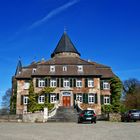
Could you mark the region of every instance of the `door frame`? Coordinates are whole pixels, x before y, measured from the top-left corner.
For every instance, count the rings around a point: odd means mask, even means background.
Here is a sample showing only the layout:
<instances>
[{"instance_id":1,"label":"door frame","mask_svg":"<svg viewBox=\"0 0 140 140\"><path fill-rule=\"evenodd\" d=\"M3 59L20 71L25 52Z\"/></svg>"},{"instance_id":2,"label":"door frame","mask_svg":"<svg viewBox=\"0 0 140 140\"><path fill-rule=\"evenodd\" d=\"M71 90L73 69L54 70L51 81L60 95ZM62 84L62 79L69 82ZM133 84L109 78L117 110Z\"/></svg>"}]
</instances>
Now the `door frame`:
<instances>
[{"instance_id":1,"label":"door frame","mask_svg":"<svg viewBox=\"0 0 140 140\"><path fill-rule=\"evenodd\" d=\"M61 106L63 106L63 96L69 96L70 98L70 107L73 106L73 96L72 91L61 91Z\"/></svg>"}]
</instances>

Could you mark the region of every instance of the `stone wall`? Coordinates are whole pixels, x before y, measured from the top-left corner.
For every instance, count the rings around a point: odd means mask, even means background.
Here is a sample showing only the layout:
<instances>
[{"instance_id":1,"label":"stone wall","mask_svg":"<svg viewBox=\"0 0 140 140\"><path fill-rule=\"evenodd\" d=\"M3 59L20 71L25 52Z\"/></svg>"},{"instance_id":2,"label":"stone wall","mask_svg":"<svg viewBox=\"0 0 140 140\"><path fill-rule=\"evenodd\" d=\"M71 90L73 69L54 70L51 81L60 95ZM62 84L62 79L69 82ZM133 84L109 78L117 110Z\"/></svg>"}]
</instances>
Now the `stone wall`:
<instances>
[{"instance_id":1,"label":"stone wall","mask_svg":"<svg viewBox=\"0 0 140 140\"><path fill-rule=\"evenodd\" d=\"M113 121L120 122L121 120L121 114L117 113L110 113L109 116L109 121Z\"/></svg>"},{"instance_id":2,"label":"stone wall","mask_svg":"<svg viewBox=\"0 0 140 140\"><path fill-rule=\"evenodd\" d=\"M46 120L44 118L44 112L37 112L33 113L29 113L23 114L23 122L45 122Z\"/></svg>"}]
</instances>

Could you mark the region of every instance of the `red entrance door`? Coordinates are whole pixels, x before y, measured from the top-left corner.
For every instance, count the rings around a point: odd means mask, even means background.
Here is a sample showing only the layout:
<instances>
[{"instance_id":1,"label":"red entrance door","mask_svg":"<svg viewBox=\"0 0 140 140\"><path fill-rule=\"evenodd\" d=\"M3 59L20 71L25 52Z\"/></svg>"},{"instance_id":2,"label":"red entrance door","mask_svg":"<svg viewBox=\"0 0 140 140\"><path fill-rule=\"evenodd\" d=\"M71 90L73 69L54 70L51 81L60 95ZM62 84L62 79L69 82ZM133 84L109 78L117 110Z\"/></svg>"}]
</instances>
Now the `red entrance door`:
<instances>
[{"instance_id":1,"label":"red entrance door","mask_svg":"<svg viewBox=\"0 0 140 140\"><path fill-rule=\"evenodd\" d=\"M66 107L70 107L70 96L63 96L63 106Z\"/></svg>"}]
</instances>

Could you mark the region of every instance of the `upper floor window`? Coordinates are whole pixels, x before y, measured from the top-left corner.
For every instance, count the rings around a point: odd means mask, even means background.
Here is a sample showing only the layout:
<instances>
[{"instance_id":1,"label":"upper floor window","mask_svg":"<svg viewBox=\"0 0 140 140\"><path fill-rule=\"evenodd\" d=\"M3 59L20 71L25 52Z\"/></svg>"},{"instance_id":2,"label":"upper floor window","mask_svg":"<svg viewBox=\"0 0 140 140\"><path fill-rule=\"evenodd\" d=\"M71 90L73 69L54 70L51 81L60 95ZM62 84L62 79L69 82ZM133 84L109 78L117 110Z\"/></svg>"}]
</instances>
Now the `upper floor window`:
<instances>
[{"instance_id":1,"label":"upper floor window","mask_svg":"<svg viewBox=\"0 0 140 140\"><path fill-rule=\"evenodd\" d=\"M88 96L88 103L95 103L95 94L90 93Z\"/></svg>"},{"instance_id":2,"label":"upper floor window","mask_svg":"<svg viewBox=\"0 0 140 140\"><path fill-rule=\"evenodd\" d=\"M83 66L81 65L76 67L78 67L78 72L83 72Z\"/></svg>"},{"instance_id":3,"label":"upper floor window","mask_svg":"<svg viewBox=\"0 0 140 140\"><path fill-rule=\"evenodd\" d=\"M24 89L29 89L30 84L29 81L25 81L24 84Z\"/></svg>"},{"instance_id":4,"label":"upper floor window","mask_svg":"<svg viewBox=\"0 0 140 140\"><path fill-rule=\"evenodd\" d=\"M82 103L83 101L83 96L80 92L79 94L76 94L76 100Z\"/></svg>"},{"instance_id":5,"label":"upper floor window","mask_svg":"<svg viewBox=\"0 0 140 140\"><path fill-rule=\"evenodd\" d=\"M55 72L55 66L50 66L50 72Z\"/></svg>"},{"instance_id":6,"label":"upper floor window","mask_svg":"<svg viewBox=\"0 0 140 140\"><path fill-rule=\"evenodd\" d=\"M64 79L63 83L63 87L70 87L70 83L69 79Z\"/></svg>"},{"instance_id":7,"label":"upper floor window","mask_svg":"<svg viewBox=\"0 0 140 140\"><path fill-rule=\"evenodd\" d=\"M45 87L45 80L43 79L39 79L38 84L39 87Z\"/></svg>"},{"instance_id":8,"label":"upper floor window","mask_svg":"<svg viewBox=\"0 0 140 140\"><path fill-rule=\"evenodd\" d=\"M105 81L103 83L103 89L110 89L110 85L109 82Z\"/></svg>"},{"instance_id":9,"label":"upper floor window","mask_svg":"<svg viewBox=\"0 0 140 140\"><path fill-rule=\"evenodd\" d=\"M23 99L23 104L26 105L28 104L28 96L24 96Z\"/></svg>"},{"instance_id":10,"label":"upper floor window","mask_svg":"<svg viewBox=\"0 0 140 140\"><path fill-rule=\"evenodd\" d=\"M40 95L38 98L38 102L39 104L43 104L45 101L45 96L44 95Z\"/></svg>"},{"instance_id":11,"label":"upper floor window","mask_svg":"<svg viewBox=\"0 0 140 140\"><path fill-rule=\"evenodd\" d=\"M63 71L67 71L67 66L63 66Z\"/></svg>"},{"instance_id":12,"label":"upper floor window","mask_svg":"<svg viewBox=\"0 0 140 140\"><path fill-rule=\"evenodd\" d=\"M51 94L50 97L50 103L55 103L57 101L57 97L56 94Z\"/></svg>"},{"instance_id":13,"label":"upper floor window","mask_svg":"<svg viewBox=\"0 0 140 140\"><path fill-rule=\"evenodd\" d=\"M82 79L76 79L76 87L82 87Z\"/></svg>"},{"instance_id":14,"label":"upper floor window","mask_svg":"<svg viewBox=\"0 0 140 140\"><path fill-rule=\"evenodd\" d=\"M56 79L51 79L50 82L50 87L56 87L57 85L57 83Z\"/></svg>"},{"instance_id":15,"label":"upper floor window","mask_svg":"<svg viewBox=\"0 0 140 140\"><path fill-rule=\"evenodd\" d=\"M106 96L108 95L104 96L104 104L110 104L110 96Z\"/></svg>"},{"instance_id":16,"label":"upper floor window","mask_svg":"<svg viewBox=\"0 0 140 140\"><path fill-rule=\"evenodd\" d=\"M88 79L88 87L94 87L94 80L92 79Z\"/></svg>"}]
</instances>

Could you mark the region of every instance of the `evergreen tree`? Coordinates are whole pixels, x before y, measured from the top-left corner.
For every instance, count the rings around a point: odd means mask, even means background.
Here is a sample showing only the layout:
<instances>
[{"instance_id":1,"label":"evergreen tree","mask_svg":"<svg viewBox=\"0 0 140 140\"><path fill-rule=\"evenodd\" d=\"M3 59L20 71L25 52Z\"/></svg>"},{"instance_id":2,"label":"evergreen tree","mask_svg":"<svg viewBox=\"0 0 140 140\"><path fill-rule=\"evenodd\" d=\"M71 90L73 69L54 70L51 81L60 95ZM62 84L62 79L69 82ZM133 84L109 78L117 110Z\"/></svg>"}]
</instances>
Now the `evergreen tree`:
<instances>
[{"instance_id":1,"label":"evergreen tree","mask_svg":"<svg viewBox=\"0 0 140 140\"><path fill-rule=\"evenodd\" d=\"M37 110L36 105L37 107L37 101L36 100L37 96L34 92L34 86L32 80L30 83L29 91L28 102L27 109L28 107L28 112L32 112L32 113L36 111Z\"/></svg>"},{"instance_id":2,"label":"evergreen tree","mask_svg":"<svg viewBox=\"0 0 140 140\"><path fill-rule=\"evenodd\" d=\"M121 80L117 77L113 77L110 81L110 86L112 98L112 108L113 112L120 112L121 106L120 97L121 99L122 90L122 86L123 88Z\"/></svg>"}]
</instances>

